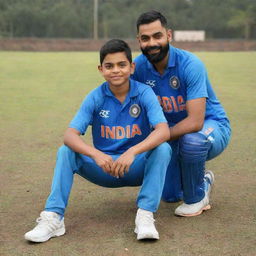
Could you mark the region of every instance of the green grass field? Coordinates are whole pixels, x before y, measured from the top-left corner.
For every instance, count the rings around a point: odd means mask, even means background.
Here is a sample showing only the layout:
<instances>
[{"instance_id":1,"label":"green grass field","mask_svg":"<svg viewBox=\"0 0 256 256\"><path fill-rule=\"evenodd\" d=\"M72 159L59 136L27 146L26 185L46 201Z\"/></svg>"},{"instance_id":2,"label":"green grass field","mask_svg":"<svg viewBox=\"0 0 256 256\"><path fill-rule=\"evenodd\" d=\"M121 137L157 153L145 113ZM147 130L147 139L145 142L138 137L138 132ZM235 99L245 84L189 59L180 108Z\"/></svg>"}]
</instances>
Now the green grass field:
<instances>
[{"instance_id":1,"label":"green grass field","mask_svg":"<svg viewBox=\"0 0 256 256\"><path fill-rule=\"evenodd\" d=\"M233 130L232 139L229 147L220 157L209 162L207 167L215 172L216 182L212 195L212 210L193 218L176 218L173 213L178 204L162 203L156 217L160 238L159 242L137 242L133 233L134 221L136 210L135 200L138 188L109 189L98 187L76 176L65 221L67 233L62 237L51 240L43 244L29 244L23 238L24 233L33 227L49 192L57 148L61 145L64 131L87 93L104 81L97 69L99 58L97 53L46 53L0 52L0 102L1 126L0 173L1 199L0 256L21 255L88 255L92 256L111 255L115 256L196 255L255 255L256 233L255 207L256 163L256 115L254 110L256 99L255 83L256 79L256 52L201 52L196 54L206 63L210 78L217 94L229 116ZM89 133L85 137L87 142L91 141Z\"/></svg>"}]
</instances>

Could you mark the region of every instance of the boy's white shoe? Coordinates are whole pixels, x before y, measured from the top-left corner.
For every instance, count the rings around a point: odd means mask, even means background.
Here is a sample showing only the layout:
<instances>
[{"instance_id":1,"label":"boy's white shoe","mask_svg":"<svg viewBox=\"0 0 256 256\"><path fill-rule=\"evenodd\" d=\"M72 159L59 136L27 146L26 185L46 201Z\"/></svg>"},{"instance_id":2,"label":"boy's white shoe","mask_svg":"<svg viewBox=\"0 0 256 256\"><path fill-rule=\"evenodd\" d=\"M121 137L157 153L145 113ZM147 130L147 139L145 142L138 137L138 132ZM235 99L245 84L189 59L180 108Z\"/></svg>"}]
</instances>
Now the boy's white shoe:
<instances>
[{"instance_id":1,"label":"boy's white shoe","mask_svg":"<svg viewBox=\"0 0 256 256\"><path fill-rule=\"evenodd\" d=\"M42 211L39 218L37 218L36 222L38 223L36 227L24 235L25 239L30 241L37 242L44 242L48 240L52 237L54 237L64 235L65 231L64 219L63 217L60 221L60 215L54 212Z\"/></svg>"},{"instance_id":2,"label":"boy's white shoe","mask_svg":"<svg viewBox=\"0 0 256 256\"><path fill-rule=\"evenodd\" d=\"M153 213L149 211L144 210L139 208L137 212L137 213L135 221L135 229L134 231L137 235L137 240L148 239L159 239L159 234L155 227L154 223L155 221L153 217Z\"/></svg>"},{"instance_id":3,"label":"boy's white shoe","mask_svg":"<svg viewBox=\"0 0 256 256\"><path fill-rule=\"evenodd\" d=\"M207 210L211 208L210 204L209 203L209 198L211 190L211 188L214 182L214 176L213 172L208 170L208 172L207 170L204 177L205 181L205 197L200 201L196 203L192 204L188 204L184 203L177 207L175 211L175 215L187 217L200 215L204 210Z\"/></svg>"}]
</instances>

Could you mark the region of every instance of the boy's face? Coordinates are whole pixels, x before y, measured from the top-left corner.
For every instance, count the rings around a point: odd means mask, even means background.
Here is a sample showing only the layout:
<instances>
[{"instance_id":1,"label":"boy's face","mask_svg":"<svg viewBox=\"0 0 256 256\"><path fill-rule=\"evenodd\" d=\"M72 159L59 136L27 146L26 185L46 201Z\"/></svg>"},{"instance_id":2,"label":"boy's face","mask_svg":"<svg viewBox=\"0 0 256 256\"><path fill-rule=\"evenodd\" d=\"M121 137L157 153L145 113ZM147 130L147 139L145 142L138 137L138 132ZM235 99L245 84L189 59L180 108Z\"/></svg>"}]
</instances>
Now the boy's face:
<instances>
[{"instance_id":1,"label":"boy's face","mask_svg":"<svg viewBox=\"0 0 256 256\"><path fill-rule=\"evenodd\" d=\"M133 74L135 65L133 64L135 63L130 63L126 56L124 52L119 52L115 53L107 54L101 66L98 66L98 68L101 73L105 79L110 85L111 86L118 87L129 84L129 79L131 74Z\"/></svg>"}]
</instances>

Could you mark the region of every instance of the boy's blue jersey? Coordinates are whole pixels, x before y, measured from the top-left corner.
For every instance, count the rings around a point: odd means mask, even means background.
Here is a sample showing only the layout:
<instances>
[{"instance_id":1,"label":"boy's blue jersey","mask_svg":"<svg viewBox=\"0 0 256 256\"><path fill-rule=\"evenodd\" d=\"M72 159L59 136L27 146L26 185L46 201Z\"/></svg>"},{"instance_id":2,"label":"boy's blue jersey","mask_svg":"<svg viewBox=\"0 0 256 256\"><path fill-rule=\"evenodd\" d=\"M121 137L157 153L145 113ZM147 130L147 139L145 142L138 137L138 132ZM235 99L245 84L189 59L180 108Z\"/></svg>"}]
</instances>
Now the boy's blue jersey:
<instances>
[{"instance_id":1,"label":"boy's blue jersey","mask_svg":"<svg viewBox=\"0 0 256 256\"><path fill-rule=\"evenodd\" d=\"M167 123L156 96L150 87L137 81L130 80L130 89L123 104L114 96L109 87L109 84L106 82L89 93L83 102L80 108L68 127L78 130L83 135L90 124L92 128L93 143L96 148L103 152L110 154L120 154L142 141L149 135L153 127L159 123Z\"/></svg>"},{"instance_id":2,"label":"boy's blue jersey","mask_svg":"<svg viewBox=\"0 0 256 256\"><path fill-rule=\"evenodd\" d=\"M149 85L154 91L164 111L167 120L170 126L173 126L182 120L187 117L186 106L186 101L198 98L205 97L206 99L206 106L205 119L213 119L225 123L229 123L225 112L215 94L209 81L206 69L201 61L193 54L184 50L176 48L170 45L168 65L163 75L160 74L147 59L143 54L139 55L134 61L136 64L135 74L131 77L136 80Z\"/></svg>"}]
</instances>

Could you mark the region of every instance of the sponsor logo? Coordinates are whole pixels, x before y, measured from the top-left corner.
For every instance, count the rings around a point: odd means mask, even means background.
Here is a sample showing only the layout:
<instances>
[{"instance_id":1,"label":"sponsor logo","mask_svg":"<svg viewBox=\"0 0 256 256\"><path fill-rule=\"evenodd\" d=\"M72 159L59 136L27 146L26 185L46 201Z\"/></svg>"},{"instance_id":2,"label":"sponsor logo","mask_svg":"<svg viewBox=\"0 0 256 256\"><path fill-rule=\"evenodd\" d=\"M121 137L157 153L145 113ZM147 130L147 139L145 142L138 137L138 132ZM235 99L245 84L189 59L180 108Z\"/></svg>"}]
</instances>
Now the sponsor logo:
<instances>
[{"instance_id":1,"label":"sponsor logo","mask_svg":"<svg viewBox=\"0 0 256 256\"><path fill-rule=\"evenodd\" d=\"M176 76L172 76L169 81L170 86L174 89L178 89L180 87L180 83L178 78Z\"/></svg>"},{"instance_id":2,"label":"sponsor logo","mask_svg":"<svg viewBox=\"0 0 256 256\"><path fill-rule=\"evenodd\" d=\"M153 87L157 86L156 85L155 83L157 82L154 80L147 80L145 83L150 86Z\"/></svg>"},{"instance_id":3,"label":"sponsor logo","mask_svg":"<svg viewBox=\"0 0 256 256\"><path fill-rule=\"evenodd\" d=\"M99 113L100 116L104 118L109 118L109 114L110 110L101 110Z\"/></svg>"},{"instance_id":4,"label":"sponsor logo","mask_svg":"<svg viewBox=\"0 0 256 256\"><path fill-rule=\"evenodd\" d=\"M131 116L137 118L139 115L141 111L140 106L137 104L133 104L130 108L129 113Z\"/></svg>"}]
</instances>

